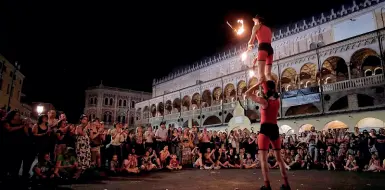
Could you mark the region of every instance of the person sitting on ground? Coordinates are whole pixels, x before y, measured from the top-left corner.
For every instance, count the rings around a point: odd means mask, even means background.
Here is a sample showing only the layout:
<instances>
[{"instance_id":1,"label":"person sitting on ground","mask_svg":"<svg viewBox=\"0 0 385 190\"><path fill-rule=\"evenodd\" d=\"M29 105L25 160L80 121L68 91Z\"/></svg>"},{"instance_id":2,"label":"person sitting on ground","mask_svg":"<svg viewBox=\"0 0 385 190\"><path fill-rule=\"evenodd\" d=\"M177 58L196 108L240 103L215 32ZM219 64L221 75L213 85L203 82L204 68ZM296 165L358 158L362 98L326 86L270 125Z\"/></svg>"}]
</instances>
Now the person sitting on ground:
<instances>
[{"instance_id":1,"label":"person sitting on ground","mask_svg":"<svg viewBox=\"0 0 385 190\"><path fill-rule=\"evenodd\" d=\"M162 151L160 151L160 161L161 165L160 168L164 168L164 166L167 166L167 162L170 156L170 153L168 149L168 148L167 144L166 147L165 145Z\"/></svg>"},{"instance_id":2,"label":"person sitting on ground","mask_svg":"<svg viewBox=\"0 0 385 190\"><path fill-rule=\"evenodd\" d=\"M44 156L40 156L38 163L35 165L33 170L34 172L34 176L33 178L39 183L47 183L50 179L54 178L54 174L53 169L54 171L54 166L50 161L50 156L47 152L46 154L41 154Z\"/></svg>"},{"instance_id":3,"label":"person sitting on ground","mask_svg":"<svg viewBox=\"0 0 385 190\"><path fill-rule=\"evenodd\" d=\"M359 167L358 166L354 157L352 157L354 156L350 154L349 153L348 158L346 162L346 165L344 167L345 170L350 171L357 171Z\"/></svg>"},{"instance_id":4,"label":"person sitting on ground","mask_svg":"<svg viewBox=\"0 0 385 190\"><path fill-rule=\"evenodd\" d=\"M76 154L73 148L67 148L67 150L62 153L63 154L58 155L56 165L54 172L55 176L60 178L64 178L67 179L73 177L76 172L78 164L75 156Z\"/></svg>"},{"instance_id":5,"label":"person sitting on ground","mask_svg":"<svg viewBox=\"0 0 385 190\"><path fill-rule=\"evenodd\" d=\"M129 173L138 173L140 172L138 166L137 159L133 154L129 154L128 157L128 159L124 160L124 163L122 167L122 170L127 171Z\"/></svg>"},{"instance_id":6,"label":"person sitting on ground","mask_svg":"<svg viewBox=\"0 0 385 190\"><path fill-rule=\"evenodd\" d=\"M110 162L110 171L112 174L116 174L120 172L121 170L121 169L119 165L118 157L117 155L113 155L112 160Z\"/></svg>"},{"instance_id":7,"label":"person sitting on ground","mask_svg":"<svg viewBox=\"0 0 385 190\"><path fill-rule=\"evenodd\" d=\"M152 161L152 157L151 159L150 152L148 151L146 151L144 156L142 157L142 161L141 170L148 171L150 171L157 168L155 164Z\"/></svg>"},{"instance_id":8,"label":"person sitting on ground","mask_svg":"<svg viewBox=\"0 0 385 190\"><path fill-rule=\"evenodd\" d=\"M245 169L249 169L256 168L256 162L255 164L251 157L251 154L249 153L248 152L245 160L243 164L243 166Z\"/></svg>"},{"instance_id":9,"label":"person sitting on ground","mask_svg":"<svg viewBox=\"0 0 385 190\"><path fill-rule=\"evenodd\" d=\"M177 156L175 155L171 155L171 159L169 165L166 167L170 170L181 170L182 168L182 166L180 166L178 160L177 161Z\"/></svg>"}]
</instances>

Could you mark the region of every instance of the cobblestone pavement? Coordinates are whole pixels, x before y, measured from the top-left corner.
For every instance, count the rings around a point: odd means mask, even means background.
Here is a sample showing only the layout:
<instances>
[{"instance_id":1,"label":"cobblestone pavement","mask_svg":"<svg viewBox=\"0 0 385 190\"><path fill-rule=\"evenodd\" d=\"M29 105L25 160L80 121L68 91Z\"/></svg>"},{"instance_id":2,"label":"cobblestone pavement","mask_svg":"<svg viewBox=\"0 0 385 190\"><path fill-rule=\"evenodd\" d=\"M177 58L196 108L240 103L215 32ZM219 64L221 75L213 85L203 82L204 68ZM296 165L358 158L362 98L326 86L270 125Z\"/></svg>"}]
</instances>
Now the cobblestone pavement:
<instances>
[{"instance_id":1,"label":"cobblestone pavement","mask_svg":"<svg viewBox=\"0 0 385 190\"><path fill-rule=\"evenodd\" d=\"M139 190L236 190L255 190L264 184L259 170L184 170L175 172L158 172L127 177L115 177L104 181L96 182L89 184L79 184L68 186L64 186L58 189L91 190L118 190L122 189ZM385 173L361 173L349 172L327 171L318 171L312 170L310 171L289 171L289 179L293 190L313 190L324 189L328 190L333 189L338 190L347 189L345 190L385 189ZM273 190L278 189L282 182L280 175L279 170L272 170L270 174Z\"/></svg>"}]
</instances>

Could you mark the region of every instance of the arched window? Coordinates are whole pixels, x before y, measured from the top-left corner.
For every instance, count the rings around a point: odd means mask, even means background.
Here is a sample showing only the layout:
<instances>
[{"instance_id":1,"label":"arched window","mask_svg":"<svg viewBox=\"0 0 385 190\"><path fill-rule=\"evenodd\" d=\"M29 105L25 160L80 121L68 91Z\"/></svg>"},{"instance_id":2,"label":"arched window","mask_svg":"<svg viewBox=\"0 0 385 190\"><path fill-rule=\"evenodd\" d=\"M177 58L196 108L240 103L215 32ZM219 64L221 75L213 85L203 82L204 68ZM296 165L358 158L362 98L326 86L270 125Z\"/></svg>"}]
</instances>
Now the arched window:
<instances>
[{"instance_id":1,"label":"arched window","mask_svg":"<svg viewBox=\"0 0 385 190\"><path fill-rule=\"evenodd\" d=\"M126 116L122 116L122 120L121 121L122 123L126 123Z\"/></svg>"},{"instance_id":2,"label":"arched window","mask_svg":"<svg viewBox=\"0 0 385 190\"><path fill-rule=\"evenodd\" d=\"M114 105L113 104L113 98L110 98L109 103L110 106Z\"/></svg>"},{"instance_id":3,"label":"arched window","mask_svg":"<svg viewBox=\"0 0 385 190\"><path fill-rule=\"evenodd\" d=\"M97 98L95 96L94 100L94 104L97 104Z\"/></svg>"},{"instance_id":4,"label":"arched window","mask_svg":"<svg viewBox=\"0 0 385 190\"><path fill-rule=\"evenodd\" d=\"M120 99L118 104L120 108L122 105L122 100Z\"/></svg>"},{"instance_id":5,"label":"arched window","mask_svg":"<svg viewBox=\"0 0 385 190\"><path fill-rule=\"evenodd\" d=\"M112 120L112 113L110 112L105 112L103 116L103 121L106 122L111 122Z\"/></svg>"},{"instance_id":6,"label":"arched window","mask_svg":"<svg viewBox=\"0 0 385 190\"><path fill-rule=\"evenodd\" d=\"M96 117L96 115L94 113L92 116L92 119L95 119Z\"/></svg>"},{"instance_id":7,"label":"arched window","mask_svg":"<svg viewBox=\"0 0 385 190\"><path fill-rule=\"evenodd\" d=\"M131 108L135 108L135 101L131 101Z\"/></svg>"},{"instance_id":8,"label":"arched window","mask_svg":"<svg viewBox=\"0 0 385 190\"><path fill-rule=\"evenodd\" d=\"M117 119L118 122L121 122L121 116L118 116Z\"/></svg>"},{"instance_id":9,"label":"arched window","mask_svg":"<svg viewBox=\"0 0 385 190\"><path fill-rule=\"evenodd\" d=\"M93 99L92 96L89 100L89 104L93 104Z\"/></svg>"},{"instance_id":10,"label":"arched window","mask_svg":"<svg viewBox=\"0 0 385 190\"><path fill-rule=\"evenodd\" d=\"M108 98L105 98L104 103L104 105L108 105L108 100L109 102Z\"/></svg>"},{"instance_id":11,"label":"arched window","mask_svg":"<svg viewBox=\"0 0 385 190\"><path fill-rule=\"evenodd\" d=\"M127 101L125 100L123 100L123 106L126 107L127 105Z\"/></svg>"}]
</instances>

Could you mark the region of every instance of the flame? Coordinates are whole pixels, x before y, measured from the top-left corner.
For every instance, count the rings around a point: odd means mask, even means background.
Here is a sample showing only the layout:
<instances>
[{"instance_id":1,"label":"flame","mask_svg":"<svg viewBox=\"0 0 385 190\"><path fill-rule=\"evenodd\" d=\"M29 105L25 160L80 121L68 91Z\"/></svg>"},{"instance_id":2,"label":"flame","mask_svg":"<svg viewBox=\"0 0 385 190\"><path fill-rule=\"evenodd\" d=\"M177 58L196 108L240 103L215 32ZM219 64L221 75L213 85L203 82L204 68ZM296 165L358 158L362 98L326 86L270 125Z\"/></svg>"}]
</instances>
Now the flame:
<instances>
[{"instance_id":1,"label":"flame","mask_svg":"<svg viewBox=\"0 0 385 190\"><path fill-rule=\"evenodd\" d=\"M236 29L237 34L240 35L245 31L244 29L244 25L243 20L238 20L237 22L241 24L240 28L238 29Z\"/></svg>"},{"instance_id":2,"label":"flame","mask_svg":"<svg viewBox=\"0 0 385 190\"><path fill-rule=\"evenodd\" d=\"M252 70L249 71L249 76L250 78L254 76L255 76L255 72Z\"/></svg>"},{"instance_id":3,"label":"flame","mask_svg":"<svg viewBox=\"0 0 385 190\"><path fill-rule=\"evenodd\" d=\"M248 56L247 53L248 52L245 52L241 54L241 60L244 61L246 60Z\"/></svg>"}]
</instances>

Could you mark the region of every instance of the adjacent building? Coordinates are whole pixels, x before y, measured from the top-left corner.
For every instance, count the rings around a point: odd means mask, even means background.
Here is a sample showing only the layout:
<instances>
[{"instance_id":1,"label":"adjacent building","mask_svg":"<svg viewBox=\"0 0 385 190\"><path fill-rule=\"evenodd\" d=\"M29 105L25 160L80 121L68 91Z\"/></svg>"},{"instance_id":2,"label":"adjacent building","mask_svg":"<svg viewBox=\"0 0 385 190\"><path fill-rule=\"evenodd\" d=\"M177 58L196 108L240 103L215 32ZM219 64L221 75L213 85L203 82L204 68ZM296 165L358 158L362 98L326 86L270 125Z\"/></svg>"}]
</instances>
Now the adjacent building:
<instances>
[{"instance_id":1,"label":"adjacent building","mask_svg":"<svg viewBox=\"0 0 385 190\"><path fill-rule=\"evenodd\" d=\"M338 9L333 9L326 13L303 20L274 32L273 43L274 52L273 74L281 93L281 105L279 125L285 126L285 130L292 130L300 132L309 126L315 126L318 130L338 127L342 128L347 127L352 130L355 126L362 127L384 126L383 120L385 116L384 68L385 32L384 26L385 2L381 0L354 1L349 5L343 5ZM162 121L183 127L188 125L189 120L202 127L217 128L225 125L231 120L236 100L245 101L251 109L247 111L247 116L259 117L258 106L244 99L245 90L257 82L257 77L250 72L252 67L252 61L258 50L254 49L247 60L242 63L240 55L245 51L246 44L239 48L219 54L209 59L172 73L160 79L154 79L151 99L137 103L135 123L139 125L149 124L155 127Z\"/></svg>"},{"instance_id":2,"label":"adjacent building","mask_svg":"<svg viewBox=\"0 0 385 190\"><path fill-rule=\"evenodd\" d=\"M151 93L147 92L137 91L126 89L117 88L104 86L102 83L98 86L89 88L85 92L85 106L84 113L88 115L90 119L99 118L104 121L107 125L111 125L114 122L119 122L126 123L132 126L134 124L135 116L135 108L137 103L147 100L151 98Z\"/></svg>"},{"instance_id":3,"label":"adjacent building","mask_svg":"<svg viewBox=\"0 0 385 190\"><path fill-rule=\"evenodd\" d=\"M25 77L20 71L20 65L10 63L6 58L1 55L0 56L0 107L8 108L7 110L19 109L19 111L22 107L22 105L20 101L22 93L23 81Z\"/></svg>"}]
</instances>

